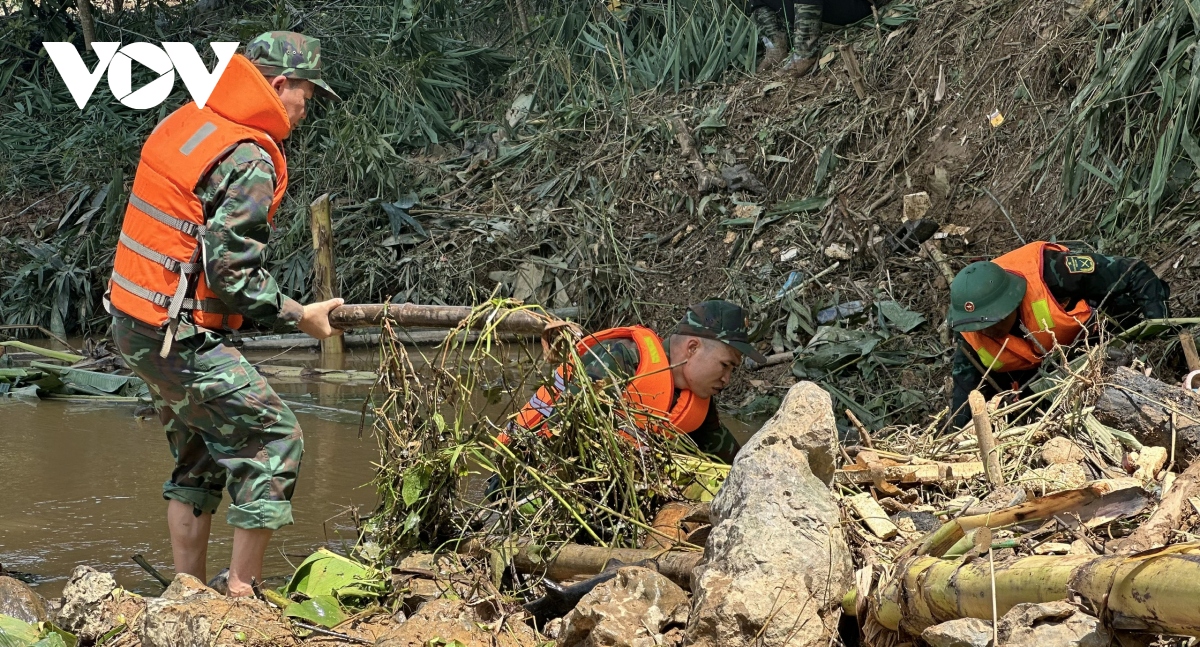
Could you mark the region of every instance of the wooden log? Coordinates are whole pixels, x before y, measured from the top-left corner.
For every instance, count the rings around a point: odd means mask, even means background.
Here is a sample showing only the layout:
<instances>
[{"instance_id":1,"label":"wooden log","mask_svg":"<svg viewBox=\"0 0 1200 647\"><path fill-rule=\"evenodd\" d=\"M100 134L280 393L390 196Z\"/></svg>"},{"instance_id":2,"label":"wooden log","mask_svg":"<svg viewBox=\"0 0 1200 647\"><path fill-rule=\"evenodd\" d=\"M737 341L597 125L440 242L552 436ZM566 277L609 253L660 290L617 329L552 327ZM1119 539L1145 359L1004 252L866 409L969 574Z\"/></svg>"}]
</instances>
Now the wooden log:
<instances>
[{"instance_id":1,"label":"wooden log","mask_svg":"<svg viewBox=\"0 0 1200 647\"><path fill-rule=\"evenodd\" d=\"M890 519L885 511L875 499L871 497L870 493L863 493L846 498L846 503L876 537L885 540L889 540L899 534L899 529Z\"/></svg>"},{"instance_id":2,"label":"wooden log","mask_svg":"<svg viewBox=\"0 0 1200 647\"><path fill-rule=\"evenodd\" d=\"M1176 466L1187 467L1200 455L1200 397L1180 387L1167 384L1126 367L1119 367L1105 377L1095 404L1094 414L1097 420L1110 427L1129 432L1142 444L1170 448L1172 443L1172 414L1174 414Z\"/></svg>"},{"instance_id":3,"label":"wooden log","mask_svg":"<svg viewBox=\"0 0 1200 647\"><path fill-rule=\"evenodd\" d=\"M314 254L313 272L314 294L317 301L325 301L339 296L337 285L335 262L335 245L332 231L330 198L328 192L319 197L310 204L310 220ZM342 335L335 335L320 341L321 354L325 356L342 354L344 350Z\"/></svg>"},{"instance_id":4,"label":"wooden log","mask_svg":"<svg viewBox=\"0 0 1200 647\"><path fill-rule=\"evenodd\" d=\"M385 314L400 326L448 329L455 328L470 316L474 309L470 306L451 306L404 304L348 304L334 309L329 316L331 325L340 329L347 329L378 325L382 322ZM509 310L499 309L494 316L476 322L475 329L493 325L498 332L539 335L547 325L556 321L555 317L526 310Z\"/></svg>"},{"instance_id":5,"label":"wooden log","mask_svg":"<svg viewBox=\"0 0 1200 647\"><path fill-rule=\"evenodd\" d=\"M609 560L614 559L630 564L645 560L655 561L658 571L686 590L690 590L692 573L703 558L703 554L699 552L668 551L649 549L623 549L567 544L556 551L558 547L529 544L519 548L513 556L513 563L518 570L528 573L536 573L557 581L562 581L581 576L601 573Z\"/></svg>"},{"instance_id":6,"label":"wooden log","mask_svg":"<svg viewBox=\"0 0 1200 647\"><path fill-rule=\"evenodd\" d=\"M1200 354L1198 354L1196 344L1193 335L1190 333L1184 332L1179 334L1179 338L1180 344L1185 356L1185 360L1190 372L1200 370Z\"/></svg>"},{"instance_id":7,"label":"wooden log","mask_svg":"<svg viewBox=\"0 0 1200 647\"><path fill-rule=\"evenodd\" d=\"M243 349L251 350L279 350L316 348L320 343L316 340L302 333L290 335L266 335L242 338ZM416 329L406 328L395 331L400 343L418 345L442 343L451 332L445 329ZM379 333L343 334L345 346L352 347L374 346L379 344L380 337ZM579 309L574 307L550 310L551 315L561 318L572 318L578 315ZM503 341L519 341L524 338L533 337L538 333L528 333L522 334L506 333L499 336ZM478 332L469 332L466 341L473 341L478 337Z\"/></svg>"},{"instance_id":8,"label":"wooden log","mask_svg":"<svg viewBox=\"0 0 1200 647\"><path fill-rule=\"evenodd\" d=\"M981 392L974 389L969 395L968 401L972 412L974 427L981 459L983 463L987 480L995 487L1004 486L1004 478L1000 467L999 454L993 434L992 427L985 400Z\"/></svg>"}]
</instances>

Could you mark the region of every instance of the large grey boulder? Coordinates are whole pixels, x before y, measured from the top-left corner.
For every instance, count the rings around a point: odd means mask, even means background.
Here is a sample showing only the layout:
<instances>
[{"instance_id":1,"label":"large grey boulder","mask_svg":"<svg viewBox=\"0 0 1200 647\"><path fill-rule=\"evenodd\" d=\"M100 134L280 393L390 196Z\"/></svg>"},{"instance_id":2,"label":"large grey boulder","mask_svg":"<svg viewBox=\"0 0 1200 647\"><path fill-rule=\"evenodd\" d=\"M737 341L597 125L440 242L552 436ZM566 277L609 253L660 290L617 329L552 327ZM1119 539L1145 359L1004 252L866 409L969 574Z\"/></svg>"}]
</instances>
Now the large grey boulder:
<instances>
[{"instance_id":1,"label":"large grey boulder","mask_svg":"<svg viewBox=\"0 0 1200 647\"><path fill-rule=\"evenodd\" d=\"M829 394L815 384L802 381L790 389L778 413L740 450L727 479L711 505L713 528L706 545L704 560L692 577L693 604L686 635L686 644L707 647L745 644L798 647L825 647L836 632L842 598L854 583L850 552L840 525L840 511L827 485L832 478L836 431Z\"/></svg>"},{"instance_id":2,"label":"large grey boulder","mask_svg":"<svg viewBox=\"0 0 1200 647\"><path fill-rule=\"evenodd\" d=\"M0 614L16 618L31 623L37 623L48 619L47 607L44 599L23 582L12 577L0 576Z\"/></svg>"},{"instance_id":3,"label":"large grey boulder","mask_svg":"<svg viewBox=\"0 0 1200 647\"><path fill-rule=\"evenodd\" d=\"M557 642L558 647L656 647L668 643L663 634L673 627L682 628L687 620L689 608L687 594L679 586L654 570L638 567L625 567L617 570L614 578L599 585L583 597L575 608L564 620Z\"/></svg>"}]
</instances>

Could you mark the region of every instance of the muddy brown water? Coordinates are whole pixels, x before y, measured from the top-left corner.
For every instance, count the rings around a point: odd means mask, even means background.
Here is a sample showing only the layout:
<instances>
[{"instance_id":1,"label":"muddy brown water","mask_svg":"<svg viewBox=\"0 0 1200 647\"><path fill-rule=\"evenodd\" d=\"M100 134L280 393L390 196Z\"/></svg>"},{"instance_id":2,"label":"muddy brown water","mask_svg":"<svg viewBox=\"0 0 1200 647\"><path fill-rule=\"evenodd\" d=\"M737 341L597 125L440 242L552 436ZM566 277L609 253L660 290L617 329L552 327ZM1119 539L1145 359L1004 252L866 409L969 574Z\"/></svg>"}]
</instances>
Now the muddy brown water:
<instances>
[{"instance_id":1,"label":"muddy brown water","mask_svg":"<svg viewBox=\"0 0 1200 647\"><path fill-rule=\"evenodd\" d=\"M120 585L139 592L156 593L162 588L129 558L139 552L170 579L172 560L161 489L174 464L158 418L136 419L133 405L0 399L0 477L5 485L0 501L0 563L4 568L33 576L36 590L44 596L57 596L74 566L83 564L114 573ZM350 508L368 515L377 503L374 489L369 485L379 453L368 425L360 440L358 412L368 394L369 385L316 383L297 380L271 380L277 391L294 409L305 435L305 452L293 501L295 523L275 533L265 560L264 575L285 576L314 549L324 546L342 552L356 541ZM224 523L227 496L214 520L208 559L210 577L229 563L233 528ZM246 352L252 362L270 358L270 364L319 366L317 354L265 352ZM373 370L376 360L372 352L358 351L348 354L345 368Z\"/></svg>"},{"instance_id":2,"label":"muddy brown water","mask_svg":"<svg viewBox=\"0 0 1200 647\"><path fill-rule=\"evenodd\" d=\"M169 579L174 573L161 489L174 464L158 418L140 419L134 416L134 405L0 399L0 476L6 488L0 499L0 566L30 576L37 591L47 597L58 596L75 565L85 564L114 574L120 586L142 593L157 594L162 588L130 559L140 553ZM369 418L359 439L359 412L371 386L304 381L299 379L270 379L279 394L294 410L305 434L305 453L293 501L295 524L275 532L265 560L264 575L273 580L285 578L311 552L323 546L344 554L355 543L356 535L351 509L365 516L374 509L378 497L370 483L378 453ZM318 355L310 352L247 351L251 362L374 371L378 355L370 350L353 350L337 365L322 364ZM223 522L228 496L215 517L207 562L210 577L229 563L233 529ZM743 443L761 426L761 421L745 422L723 416L723 420Z\"/></svg>"}]
</instances>

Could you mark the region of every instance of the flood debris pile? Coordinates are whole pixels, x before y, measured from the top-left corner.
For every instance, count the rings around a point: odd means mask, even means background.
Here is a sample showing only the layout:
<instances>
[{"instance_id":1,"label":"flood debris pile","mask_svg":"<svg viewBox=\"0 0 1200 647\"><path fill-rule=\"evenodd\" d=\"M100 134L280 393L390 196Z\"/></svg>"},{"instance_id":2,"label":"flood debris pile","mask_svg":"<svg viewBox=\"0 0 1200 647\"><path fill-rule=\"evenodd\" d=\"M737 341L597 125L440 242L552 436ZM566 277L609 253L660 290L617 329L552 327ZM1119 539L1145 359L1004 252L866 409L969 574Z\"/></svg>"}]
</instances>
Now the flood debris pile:
<instances>
[{"instance_id":1,"label":"flood debris pile","mask_svg":"<svg viewBox=\"0 0 1200 647\"><path fill-rule=\"evenodd\" d=\"M574 411L581 419L526 448L485 442L508 429L504 415L454 418L471 406L465 395L493 388L530 392L503 369L462 392L460 362L476 353L500 354L501 343L439 351L440 377L456 390L387 380L406 375L402 360L382 372L392 406L378 417L390 434L427 423L443 432L391 438L381 487L392 488L394 507L368 525L374 549L387 556L396 593L411 598L454 596L565 645L903 645L1025 645L1176 644L1171 637L1200 635L1200 617L1189 602L1196 594L1195 554L1200 554L1200 463L1194 462L1200 399L1183 387L1160 380L1138 358L1145 355L1144 327L1067 351L1026 396L1016 401L1007 392L986 403L975 396L976 418L966 429L944 429L944 420L839 435L835 422L835 398L811 381L791 386L775 416L746 444L708 503L686 503L677 487L652 492L655 479L636 472L635 489L646 492L641 522L587 488L596 477L568 471L537 451L549 447L567 462L597 467L571 451L602 453L603 439L582 434L593 423L618 438L622 430L586 407ZM501 485L482 497L462 494L463 484L494 469ZM428 487L450 493L426 523ZM628 485L616 470L602 473L606 494ZM620 440L631 457L663 449ZM637 467L668 473L680 466L648 459ZM449 458L458 475L437 485L441 473ZM572 445L555 444L557 434L575 436ZM651 535L657 550L636 550ZM470 437L470 448L443 442ZM438 394L432 401L419 399L423 388Z\"/></svg>"},{"instance_id":2,"label":"flood debris pile","mask_svg":"<svg viewBox=\"0 0 1200 647\"><path fill-rule=\"evenodd\" d=\"M956 433L940 433L936 422L925 428L887 428L848 447L834 480L840 485L847 532L855 552L855 590L845 597L844 612L857 618L867 645L896 645L917 639L933 645L992 645L994 625L1001 645L1070 644L1147 644L1163 636L1196 636L1200 631L1200 617L1186 601L1196 596L1195 554L1200 551L1195 532L1200 523L1200 502L1192 430L1200 418L1200 400L1193 391L1157 379L1136 359L1142 351L1118 338L1094 346L1035 385L1036 393L1015 403L1000 396L987 403L973 396L974 422Z\"/></svg>"}]
</instances>

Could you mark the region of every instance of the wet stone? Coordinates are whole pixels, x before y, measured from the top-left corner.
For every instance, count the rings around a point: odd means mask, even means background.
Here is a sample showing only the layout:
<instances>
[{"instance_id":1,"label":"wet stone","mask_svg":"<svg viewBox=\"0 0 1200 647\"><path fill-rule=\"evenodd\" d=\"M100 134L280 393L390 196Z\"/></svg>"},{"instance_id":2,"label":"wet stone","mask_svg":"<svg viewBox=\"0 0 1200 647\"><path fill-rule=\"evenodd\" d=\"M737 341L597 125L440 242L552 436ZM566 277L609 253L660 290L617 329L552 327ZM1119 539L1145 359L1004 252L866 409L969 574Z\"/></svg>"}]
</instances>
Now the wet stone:
<instances>
[{"instance_id":1,"label":"wet stone","mask_svg":"<svg viewBox=\"0 0 1200 647\"><path fill-rule=\"evenodd\" d=\"M48 612L45 600L24 583L12 577L0 576L0 614L10 616L31 623L37 623L48 619Z\"/></svg>"}]
</instances>

